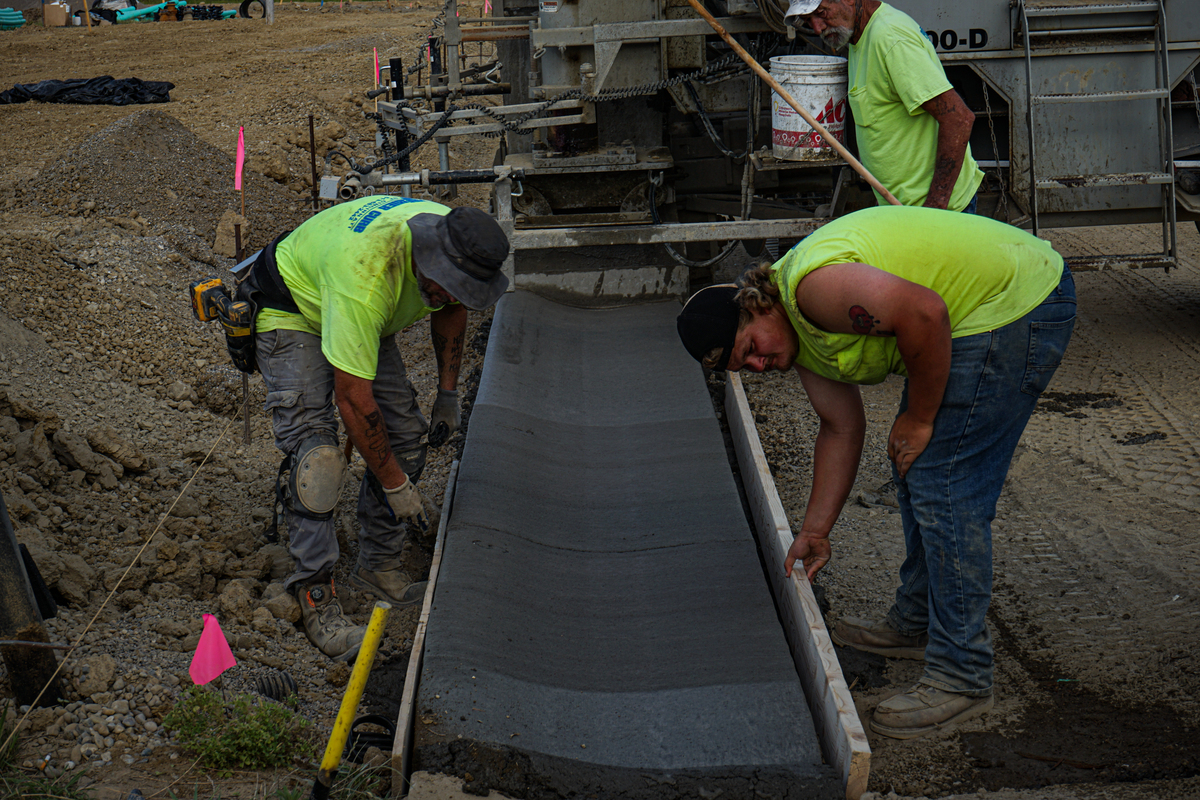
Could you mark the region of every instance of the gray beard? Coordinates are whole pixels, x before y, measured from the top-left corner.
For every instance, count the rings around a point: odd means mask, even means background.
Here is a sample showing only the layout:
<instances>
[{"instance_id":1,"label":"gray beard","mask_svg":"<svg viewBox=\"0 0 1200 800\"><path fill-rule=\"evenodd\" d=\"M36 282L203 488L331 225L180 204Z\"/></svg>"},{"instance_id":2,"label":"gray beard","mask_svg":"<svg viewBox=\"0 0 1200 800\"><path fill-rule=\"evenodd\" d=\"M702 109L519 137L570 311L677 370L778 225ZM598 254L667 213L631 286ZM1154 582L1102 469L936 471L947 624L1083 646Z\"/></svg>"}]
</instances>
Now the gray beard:
<instances>
[{"instance_id":1,"label":"gray beard","mask_svg":"<svg viewBox=\"0 0 1200 800\"><path fill-rule=\"evenodd\" d=\"M821 39L829 48L835 52L843 50L849 43L853 35L853 30L845 27L830 27L821 34Z\"/></svg>"}]
</instances>

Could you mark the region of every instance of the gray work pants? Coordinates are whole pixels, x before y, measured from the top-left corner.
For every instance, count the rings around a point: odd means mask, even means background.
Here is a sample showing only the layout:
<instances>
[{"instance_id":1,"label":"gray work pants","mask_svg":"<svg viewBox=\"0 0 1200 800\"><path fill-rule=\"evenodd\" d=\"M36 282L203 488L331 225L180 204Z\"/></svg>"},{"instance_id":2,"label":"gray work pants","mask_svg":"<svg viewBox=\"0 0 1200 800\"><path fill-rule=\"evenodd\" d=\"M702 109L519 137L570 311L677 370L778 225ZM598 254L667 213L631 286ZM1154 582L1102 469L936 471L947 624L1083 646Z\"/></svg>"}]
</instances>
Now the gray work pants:
<instances>
[{"instance_id":1,"label":"gray work pants","mask_svg":"<svg viewBox=\"0 0 1200 800\"><path fill-rule=\"evenodd\" d=\"M267 388L265 409L271 412L276 446L290 456L310 435L338 433L338 420L334 412L334 369L322 354L320 337L303 332L278 330L258 334L256 344L258 364ZM418 474L425 461L425 447L420 440L428 429L393 336L381 338L377 374L372 384L373 395L383 415L393 453L410 476ZM360 486L357 515L359 523L359 566L375 571L398 568L405 537L405 524L393 519L388 506L377 499L364 478ZM295 571L285 583L288 589L316 578L327 580L339 556L334 519L316 520L307 517L285 508L290 551L295 561Z\"/></svg>"}]
</instances>

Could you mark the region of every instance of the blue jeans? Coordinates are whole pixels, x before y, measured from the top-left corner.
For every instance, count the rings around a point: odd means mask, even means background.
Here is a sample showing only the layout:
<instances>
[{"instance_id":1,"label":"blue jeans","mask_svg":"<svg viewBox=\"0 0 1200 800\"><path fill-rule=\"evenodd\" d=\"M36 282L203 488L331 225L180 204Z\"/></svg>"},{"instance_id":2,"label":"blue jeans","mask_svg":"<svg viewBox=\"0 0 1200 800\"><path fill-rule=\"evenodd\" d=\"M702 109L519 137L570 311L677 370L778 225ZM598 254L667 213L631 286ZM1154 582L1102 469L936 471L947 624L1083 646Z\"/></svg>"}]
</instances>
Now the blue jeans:
<instances>
[{"instance_id":1,"label":"blue jeans","mask_svg":"<svg viewBox=\"0 0 1200 800\"><path fill-rule=\"evenodd\" d=\"M961 213L972 214L977 214L979 196L977 192L967 206L963 209Z\"/></svg>"},{"instance_id":2,"label":"blue jeans","mask_svg":"<svg viewBox=\"0 0 1200 800\"><path fill-rule=\"evenodd\" d=\"M276 447L286 454L293 454L306 439L315 434L338 435L339 421L334 409L334 369L321 352L321 337L299 331L277 330L257 334L256 355L267 390L265 409L271 412ZM425 463L425 445L420 441L428 427L408 378L394 336L380 338L376 378L372 381L372 393L384 419L391 448L405 472L415 481ZM286 509L289 550L295 562L295 572L286 580L285 587L328 580L339 557L334 518L317 520ZM394 520L389 510L370 489L365 475L359 489L357 514L359 523L359 566L372 571L398 569L405 538L405 525Z\"/></svg>"},{"instance_id":3,"label":"blue jeans","mask_svg":"<svg viewBox=\"0 0 1200 800\"><path fill-rule=\"evenodd\" d=\"M991 695L993 680L993 649L986 621L992 590L991 523L1012 456L1038 399L1058 367L1070 339L1075 319L1075 289L1070 271L1065 265L1060 283L1045 301L1023 318L997 330L953 340L950 374L929 444L901 479L893 468L905 538L906 558L900 569L901 584L886 619L891 627L909 636L928 632L924 674L920 682L943 690L975 696ZM907 408L908 388L906 384L899 411Z\"/></svg>"}]
</instances>

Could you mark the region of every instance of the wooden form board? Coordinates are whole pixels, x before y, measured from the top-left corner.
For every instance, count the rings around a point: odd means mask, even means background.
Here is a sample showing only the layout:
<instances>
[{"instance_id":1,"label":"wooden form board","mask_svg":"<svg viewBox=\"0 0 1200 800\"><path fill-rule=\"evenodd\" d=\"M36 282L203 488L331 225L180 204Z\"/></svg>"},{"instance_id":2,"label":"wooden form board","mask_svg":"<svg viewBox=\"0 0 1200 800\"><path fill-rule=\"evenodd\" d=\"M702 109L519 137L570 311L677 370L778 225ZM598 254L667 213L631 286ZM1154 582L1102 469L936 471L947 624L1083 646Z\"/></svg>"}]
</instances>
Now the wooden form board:
<instances>
[{"instance_id":1,"label":"wooden form board","mask_svg":"<svg viewBox=\"0 0 1200 800\"><path fill-rule=\"evenodd\" d=\"M786 633L819 735L823 754L827 762L842 771L848 800L857 800L867 788L870 764L870 748L809 582L802 569L793 570L791 579L784 575L784 561L794 537L771 476L740 378L734 371L727 374L725 409L747 497L756 525L759 541Z\"/></svg>"},{"instance_id":2,"label":"wooden form board","mask_svg":"<svg viewBox=\"0 0 1200 800\"><path fill-rule=\"evenodd\" d=\"M433 600L444 547L447 527L452 511L459 462L455 459L448 474L440 521L424 599L413 641L398 716L391 760L392 775L391 790L392 797L399 798L408 794L414 731L416 696L423 663L424 641Z\"/></svg>"}]
</instances>

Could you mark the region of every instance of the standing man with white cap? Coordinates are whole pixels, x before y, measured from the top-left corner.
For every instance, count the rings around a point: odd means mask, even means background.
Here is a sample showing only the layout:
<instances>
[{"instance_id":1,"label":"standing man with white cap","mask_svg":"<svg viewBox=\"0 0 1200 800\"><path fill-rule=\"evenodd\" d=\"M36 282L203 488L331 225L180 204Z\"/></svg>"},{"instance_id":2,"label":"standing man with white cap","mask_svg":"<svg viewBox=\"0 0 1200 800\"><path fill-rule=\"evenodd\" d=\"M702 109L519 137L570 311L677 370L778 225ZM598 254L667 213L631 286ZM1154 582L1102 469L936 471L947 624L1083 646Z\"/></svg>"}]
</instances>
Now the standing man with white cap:
<instances>
[{"instance_id":1,"label":"standing man with white cap","mask_svg":"<svg viewBox=\"0 0 1200 800\"><path fill-rule=\"evenodd\" d=\"M913 18L879 0L791 0L786 16L790 25L810 27L833 52L848 51L848 99L853 113L860 160L902 204L974 212L977 190L984 176L970 153L969 139L975 116L950 84L933 47Z\"/></svg>"},{"instance_id":2,"label":"standing man with white cap","mask_svg":"<svg viewBox=\"0 0 1200 800\"><path fill-rule=\"evenodd\" d=\"M375 196L329 207L264 249L238 294L256 304L257 362L267 388L266 408L271 411L276 444L287 456L281 470L290 472L285 499L290 550L297 568L286 584L300 602L305 630L311 642L331 658L350 662L357 654L366 630L346 619L333 587L333 570L339 555L333 515L346 471L334 402L346 431L369 467L358 492L359 554L350 582L398 607L421 601L426 583L413 581L400 567L406 520L424 528L428 523L421 494L415 487L425 464L427 444L421 438L442 424L451 435L460 423L457 386L469 309L484 310L498 301L509 283L500 270L510 246L498 224L483 211L406 198ZM438 390L430 425L423 417L394 335L428 315L437 364Z\"/></svg>"}]
</instances>

